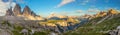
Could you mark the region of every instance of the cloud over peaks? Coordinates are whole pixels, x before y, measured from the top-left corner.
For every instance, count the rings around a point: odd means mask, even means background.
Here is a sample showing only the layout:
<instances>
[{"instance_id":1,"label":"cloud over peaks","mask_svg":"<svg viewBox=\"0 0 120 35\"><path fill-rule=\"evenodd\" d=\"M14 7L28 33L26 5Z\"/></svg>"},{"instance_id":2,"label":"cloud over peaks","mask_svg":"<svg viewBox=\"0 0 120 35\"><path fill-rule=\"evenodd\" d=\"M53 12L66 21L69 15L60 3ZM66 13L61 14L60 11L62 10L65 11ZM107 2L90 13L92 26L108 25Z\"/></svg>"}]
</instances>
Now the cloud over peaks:
<instances>
[{"instance_id":1,"label":"cloud over peaks","mask_svg":"<svg viewBox=\"0 0 120 35\"><path fill-rule=\"evenodd\" d=\"M90 8L89 7L88 12L99 12L101 11L97 8Z\"/></svg>"},{"instance_id":2,"label":"cloud over peaks","mask_svg":"<svg viewBox=\"0 0 120 35\"><path fill-rule=\"evenodd\" d=\"M79 10L75 11L78 13L85 12L83 10Z\"/></svg>"},{"instance_id":3,"label":"cloud over peaks","mask_svg":"<svg viewBox=\"0 0 120 35\"><path fill-rule=\"evenodd\" d=\"M14 7L15 5L15 3L10 1L13 1L11 0L7 1L9 2L3 2L3 0L0 0L0 16L1 16L5 15L6 11L10 6Z\"/></svg>"},{"instance_id":4,"label":"cloud over peaks","mask_svg":"<svg viewBox=\"0 0 120 35\"><path fill-rule=\"evenodd\" d=\"M76 0L62 0L62 2L55 7L58 8L67 4L75 1Z\"/></svg>"}]
</instances>

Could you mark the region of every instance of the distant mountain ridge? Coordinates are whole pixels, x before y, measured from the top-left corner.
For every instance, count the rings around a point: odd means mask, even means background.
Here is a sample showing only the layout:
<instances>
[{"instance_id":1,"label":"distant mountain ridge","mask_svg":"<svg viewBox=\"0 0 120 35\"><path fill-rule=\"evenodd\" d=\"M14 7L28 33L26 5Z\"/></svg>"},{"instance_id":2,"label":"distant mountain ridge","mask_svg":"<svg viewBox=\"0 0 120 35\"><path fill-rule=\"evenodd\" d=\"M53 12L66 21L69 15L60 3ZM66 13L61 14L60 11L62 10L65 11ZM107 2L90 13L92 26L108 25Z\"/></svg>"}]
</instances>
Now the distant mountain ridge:
<instances>
[{"instance_id":1,"label":"distant mountain ridge","mask_svg":"<svg viewBox=\"0 0 120 35\"><path fill-rule=\"evenodd\" d=\"M108 10L107 12L102 11L102 12L99 12L93 16L92 16L93 18L87 22L86 24L83 25L81 25L82 26L75 30L75 31L68 31L67 33L64 33L63 35L71 35L71 34L76 34L76 35L116 35L116 34L119 34L118 32L120 31L118 29L116 30L116 28L120 26L120 11L118 11L114 9L110 9L110 10ZM112 33L111 32L112 32ZM117 33L116 33L117 32Z\"/></svg>"}]
</instances>

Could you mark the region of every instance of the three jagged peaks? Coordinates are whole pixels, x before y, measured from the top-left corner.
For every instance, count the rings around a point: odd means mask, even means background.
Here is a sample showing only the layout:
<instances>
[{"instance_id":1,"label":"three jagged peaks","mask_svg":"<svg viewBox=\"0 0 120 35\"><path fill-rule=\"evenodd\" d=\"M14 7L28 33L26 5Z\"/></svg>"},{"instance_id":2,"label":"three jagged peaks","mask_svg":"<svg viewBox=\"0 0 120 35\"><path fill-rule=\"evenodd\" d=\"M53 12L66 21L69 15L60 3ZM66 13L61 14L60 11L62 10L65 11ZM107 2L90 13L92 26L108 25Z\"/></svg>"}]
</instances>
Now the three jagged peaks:
<instances>
[{"instance_id":1,"label":"three jagged peaks","mask_svg":"<svg viewBox=\"0 0 120 35\"><path fill-rule=\"evenodd\" d=\"M26 20L43 20L43 18L38 15L37 15L27 6L24 7L23 11L21 11L21 8L19 4L15 4L17 5L12 9L12 7L9 8L6 12L6 16L11 16L24 17L25 19Z\"/></svg>"}]
</instances>

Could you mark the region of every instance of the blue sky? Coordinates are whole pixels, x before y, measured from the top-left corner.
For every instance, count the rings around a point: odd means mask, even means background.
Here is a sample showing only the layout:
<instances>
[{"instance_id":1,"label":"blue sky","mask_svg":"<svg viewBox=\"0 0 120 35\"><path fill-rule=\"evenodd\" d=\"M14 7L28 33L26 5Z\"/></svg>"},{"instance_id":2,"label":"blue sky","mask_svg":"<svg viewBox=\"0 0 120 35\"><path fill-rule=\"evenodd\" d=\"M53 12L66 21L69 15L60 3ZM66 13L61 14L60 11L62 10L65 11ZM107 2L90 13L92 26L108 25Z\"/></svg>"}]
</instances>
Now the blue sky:
<instances>
[{"instance_id":1,"label":"blue sky","mask_svg":"<svg viewBox=\"0 0 120 35\"><path fill-rule=\"evenodd\" d=\"M119 10L120 10L120 3L119 5L120 1L120 0L15 0L12 2L14 2L21 5L22 9L26 6L24 5L28 5L31 9L33 11L37 14L43 16L47 16L51 13L54 13L63 15L76 16L87 14L94 14L102 10L106 10L112 8ZM4 2L6 2L5 0Z\"/></svg>"}]
</instances>

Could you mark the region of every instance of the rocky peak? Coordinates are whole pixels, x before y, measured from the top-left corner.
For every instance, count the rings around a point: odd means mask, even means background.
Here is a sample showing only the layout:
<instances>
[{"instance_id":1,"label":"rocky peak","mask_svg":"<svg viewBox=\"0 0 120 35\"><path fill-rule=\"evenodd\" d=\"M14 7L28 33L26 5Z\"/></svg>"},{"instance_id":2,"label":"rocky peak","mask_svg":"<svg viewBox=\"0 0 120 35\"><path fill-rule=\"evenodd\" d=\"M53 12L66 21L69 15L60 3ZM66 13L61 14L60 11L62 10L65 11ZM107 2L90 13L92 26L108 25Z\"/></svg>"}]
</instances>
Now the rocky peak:
<instances>
[{"instance_id":1,"label":"rocky peak","mask_svg":"<svg viewBox=\"0 0 120 35\"><path fill-rule=\"evenodd\" d=\"M14 15L16 16L20 16L21 14L21 8L19 4L16 4L16 5L13 10Z\"/></svg>"},{"instance_id":2,"label":"rocky peak","mask_svg":"<svg viewBox=\"0 0 120 35\"><path fill-rule=\"evenodd\" d=\"M26 7L23 9L23 14L22 12L23 16L31 16L32 12L33 13L29 7L28 6L24 6Z\"/></svg>"},{"instance_id":3,"label":"rocky peak","mask_svg":"<svg viewBox=\"0 0 120 35\"><path fill-rule=\"evenodd\" d=\"M90 18L92 16L88 14L86 14L82 16L85 18Z\"/></svg>"},{"instance_id":4,"label":"rocky peak","mask_svg":"<svg viewBox=\"0 0 120 35\"><path fill-rule=\"evenodd\" d=\"M37 16L32 10L31 15L31 16L35 16L33 17Z\"/></svg>"},{"instance_id":5,"label":"rocky peak","mask_svg":"<svg viewBox=\"0 0 120 35\"><path fill-rule=\"evenodd\" d=\"M12 7L11 7L7 10L5 15L8 16L13 16L14 15L12 9Z\"/></svg>"},{"instance_id":6,"label":"rocky peak","mask_svg":"<svg viewBox=\"0 0 120 35\"><path fill-rule=\"evenodd\" d=\"M102 17L107 15L107 13L103 11L98 13L97 12L96 17Z\"/></svg>"},{"instance_id":7,"label":"rocky peak","mask_svg":"<svg viewBox=\"0 0 120 35\"><path fill-rule=\"evenodd\" d=\"M47 17L50 18L56 16L54 15L56 14L52 13Z\"/></svg>"},{"instance_id":8,"label":"rocky peak","mask_svg":"<svg viewBox=\"0 0 120 35\"><path fill-rule=\"evenodd\" d=\"M113 9L110 9L108 12L108 14L117 14L117 11Z\"/></svg>"}]
</instances>

